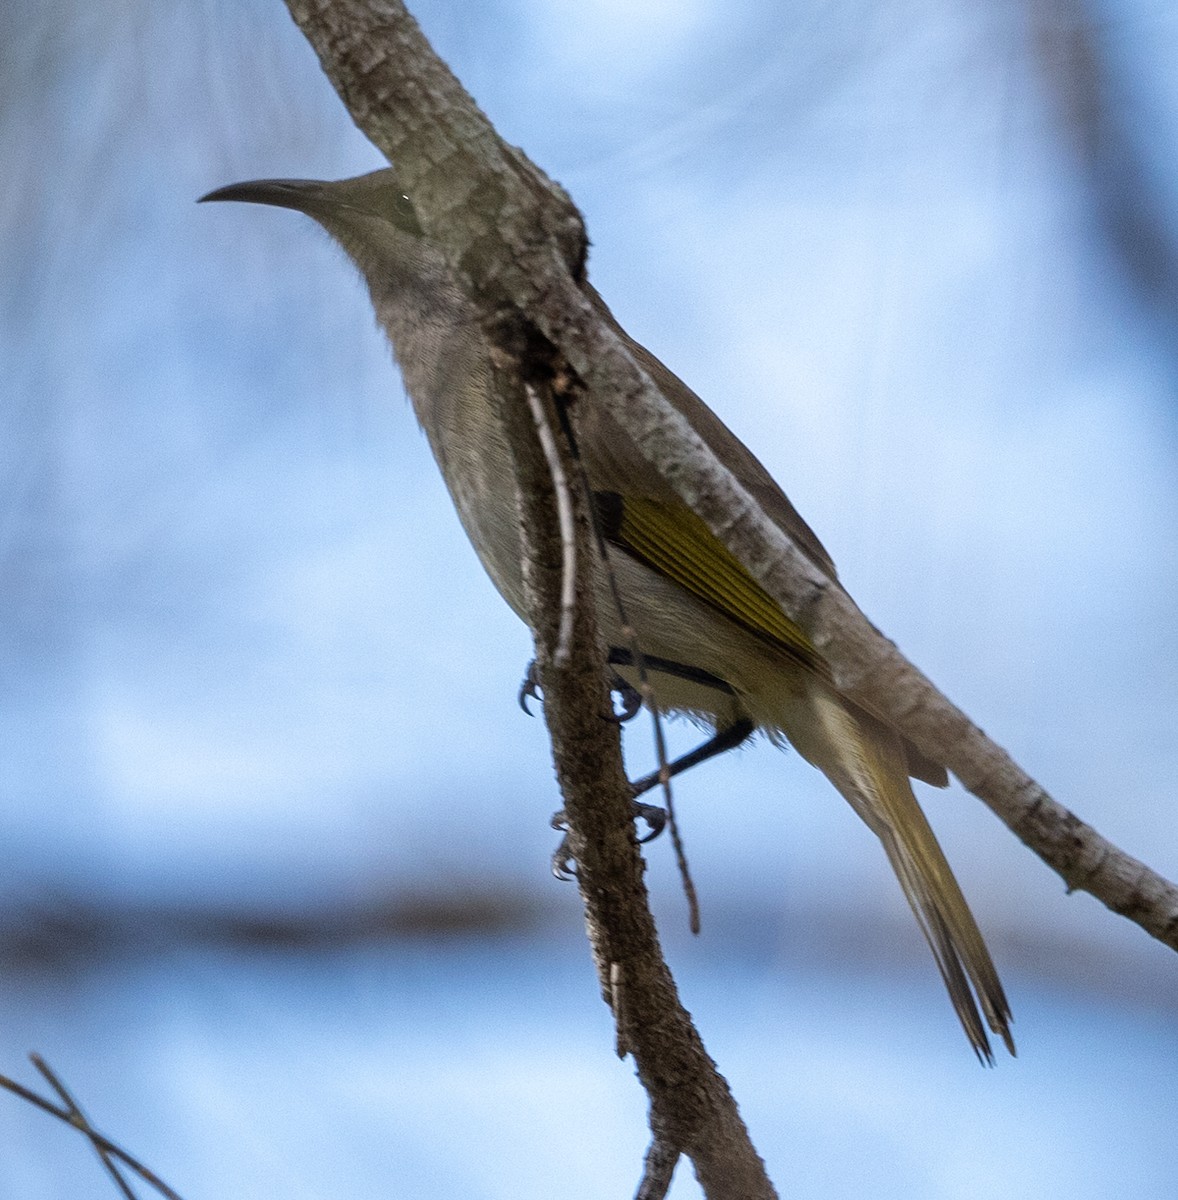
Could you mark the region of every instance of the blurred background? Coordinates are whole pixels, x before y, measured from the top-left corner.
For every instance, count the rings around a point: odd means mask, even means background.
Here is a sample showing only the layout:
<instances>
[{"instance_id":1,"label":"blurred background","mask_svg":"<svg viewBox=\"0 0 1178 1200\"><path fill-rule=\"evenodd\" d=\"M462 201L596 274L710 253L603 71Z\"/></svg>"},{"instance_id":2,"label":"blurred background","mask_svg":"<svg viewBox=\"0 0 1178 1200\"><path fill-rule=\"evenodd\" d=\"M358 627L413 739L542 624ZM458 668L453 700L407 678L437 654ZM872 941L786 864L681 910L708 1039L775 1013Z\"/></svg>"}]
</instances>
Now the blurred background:
<instances>
[{"instance_id":1,"label":"blurred background","mask_svg":"<svg viewBox=\"0 0 1178 1200\"><path fill-rule=\"evenodd\" d=\"M514 704L530 638L494 594L462 536L354 272L318 228L292 212L192 203L222 183L267 176L341 177L383 165L352 124L279 0L63 0L5 5L0 20L0 856L0 1071L33 1083L25 1052L46 1054L104 1128L192 1200L217 1197L598 1197L631 1195L646 1141L644 1094L613 1048L571 889L548 876L557 804L544 730ZM1178 625L1178 12L1160 0L788 0L416 1L423 28L501 130L569 188L589 221L593 278L624 324L688 381L757 452L815 528L868 615L1060 800L1166 876L1178 876ZM702 902L703 935L692 939L665 841L647 848L654 902L682 990L785 1196L1078 1199L1174 1193L1178 974L1172 953L1062 883L961 788L921 794L994 952L1015 1011L1020 1058L978 1068L879 847L823 779L792 755L760 744L699 769L677 787L681 823ZM0 1093L0 1195L42 1200L114 1195L85 1144L67 1129ZM626 733L632 772L650 766L651 731L640 719ZM700 1195L684 1166L672 1195Z\"/></svg>"}]
</instances>

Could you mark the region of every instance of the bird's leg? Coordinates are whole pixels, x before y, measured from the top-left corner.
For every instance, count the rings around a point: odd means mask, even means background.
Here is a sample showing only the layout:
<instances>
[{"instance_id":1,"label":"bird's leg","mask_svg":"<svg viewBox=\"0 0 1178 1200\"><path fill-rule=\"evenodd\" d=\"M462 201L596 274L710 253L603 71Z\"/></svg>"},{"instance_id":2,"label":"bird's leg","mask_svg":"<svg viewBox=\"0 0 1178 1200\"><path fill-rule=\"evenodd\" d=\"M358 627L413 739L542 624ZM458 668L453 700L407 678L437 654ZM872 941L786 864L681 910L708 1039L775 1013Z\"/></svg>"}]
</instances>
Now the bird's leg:
<instances>
[{"instance_id":1,"label":"bird's leg","mask_svg":"<svg viewBox=\"0 0 1178 1200\"><path fill-rule=\"evenodd\" d=\"M666 778L671 778L713 757L743 744L755 730L754 722L745 716L719 729L703 744L666 765ZM667 823L667 812L659 806L640 802L637 798L663 782L663 773L657 770L631 784L632 802L631 819L644 821L650 831L638 839L640 843L649 842L661 834ZM653 671L673 675L733 696L732 685L708 672L664 659L647 656L643 665ZM565 834L552 858L553 875L563 880L571 880L575 874L575 859L570 850L565 815L562 809L552 817L552 826ZM610 690L619 694L622 710L614 715L619 722L626 722L636 716L642 705L642 695L619 675L615 675ZM527 700L540 698L538 674L534 659L529 665L519 692L519 703L528 713ZM608 660L615 665L633 666L633 656L628 650L612 648Z\"/></svg>"},{"instance_id":2,"label":"bird's leg","mask_svg":"<svg viewBox=\"0 0 1178 1200\"><path fill-rule=\"evenodd\" d=\"M719 729L706 741L698 747L667 764L666 771L669 779L711 758L743 744L754 732L755 726L752 720L742 717ZM659 785L662 780L661 772L655 771L632 783L632 795L637 797ZM665 814L662 822L651 821L644 812L644 817L654 830L643 842L658 835L665 821ZM638 807L649 808L654 806L641 805Z\"/></svg>"},{"instance_id":3,"label":"bird's leg","mask_svg":"<svg viewBox=\"0 0 1178 1200\"><path fill-rule=\"evenodd\" d=\"M735 696L735 690L727 681L703 669L657 656L646 655L636 656L632 650L622 647L612 647L609 652L609 662L617 666L637 667L641 673L665 674L728 696ZM719 731L702 746L667 765L668 779L713 756L739 745L750 736L754 729L753 722L741 717ZM667 814L656 806L634 802L634 817L645 821L651 830L640 842L651 841L661 833L667 822ZM636 797L658 785L662 776L656 771L632 784L632 795Z\"/></svg>"},{"instance_id":4,"label":"bird's leg","mask_svg":"<svg viewBox=\"0 0 1178 1200\"><path fill-rule=\"evenodd\" d=\"M749 718L740 718L720 729L700 746L667 764L668 778L680 774L694 766L744 743L754 733L755 725ZM631 811L632 819L645 821L650 831L637 839L642 845L661 835L667 823L667 812L659 806L640 802L637 797L659 785L662 781L661 773L656 771L631 784L632 794ZM562 809L552 816L552 827L565 833L552 859L552 871L557 878L568 881L575 877L575 860L570 850L565 815Z\"/></svg>"},{"instance_id":5,"label":"bird's leg","mask_svg":"<svg viewBox=\"0 0 1178 1200\"><path fill-rule=\"evenodd\" d=\"M558 878L567 882L575 876L575 860L570 850L565 813L560 809L551 819L552 828L565 833L552 857L552 872ZM615 672L611 680L611 692L618 695L621 708L612 715L617 722L624 723L632 719L641 710L642 700L640 693ZM532 659L528 665L518 693L518 703L525 713L532 715L528 702L533 699L542 702L542 693L536 661ZM633 818L645 820L652 831L641 841L646 841L660 833L666 821L666 815L660 807L633 802Z\"/></svg>"}]
</instances>

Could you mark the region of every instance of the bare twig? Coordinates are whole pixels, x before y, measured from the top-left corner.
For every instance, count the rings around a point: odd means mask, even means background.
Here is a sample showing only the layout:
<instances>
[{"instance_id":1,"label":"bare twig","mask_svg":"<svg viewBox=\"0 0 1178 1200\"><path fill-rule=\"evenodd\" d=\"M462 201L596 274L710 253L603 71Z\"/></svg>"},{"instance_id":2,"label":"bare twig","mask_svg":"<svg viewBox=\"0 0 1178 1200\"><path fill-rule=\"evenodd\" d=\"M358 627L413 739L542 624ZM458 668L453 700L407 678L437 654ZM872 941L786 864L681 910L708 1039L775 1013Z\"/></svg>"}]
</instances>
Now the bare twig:
<instances>
[{"instance_id":1,"label":"bare twig","mask_svg":"<svg viewBox=\"0 0 1178 1200\"><path fill-rule=\"evenodd\" d=\"M562 567L559 603L560 620L556 644L553 654L553 665L561 669L567 666L571 652L571 643L577 585L577 552L572 505L568 481L561 458L557 449L554 430L548 422L544 408L533 388L525 384L525 390L538 441L549 470L560 528Z\"/></svg>"},{"instance_id":2,"label":"bare twig","mask_svg":"<svg viewBox=\"0 0 1178 1200\"><path fill-rule=\"evenodd\" d=\"M126 1200L137 1200L135 1193L127 1182L107 1149L95 1137L95 1132L76 1101L47 1063L39 1054L31 1053L30 1060L54 1090L70 1114L72 1124L87 1136L106 1170L119 1190Z\"/></svg>"},{"instance_id":3,"label":"bare twig","mask_svg":"<svg viewBox=\"0 0 1178 1200\"><path fill-rule=\"evenodd\" d=\"M7 1076L0 1075L0 1086L83 1133L103 1158L117 1158L167 1200L183 1200L180 1196L140 1161L92 1127L58 1078L39 1055L33 1054L30 1059L62 1099L65 1107L60 1107ZM122 1184L125 1195L133 1195L118 1175L113 1172Z\"/></svg>"},{"instance_id":4,"label":"bare twig","mask_svg":"<svg viewBox=\"0 0 1178 1200\"><path fill-rule=\"evenodd\" d=\"M659 781L667 813L668 829L672 844L677 869L688 907L689 927L692 933L698 935L701 929L700 907L697 892L691 875L684 844L677 820L674 804L671 778L663 729L660 723L656 722L655 728Z\"/></svg>"},{"instance_id":5,"label":"bare twig","mask_svg":"<svg viewBox=\"0 0 1178 1200\"><path fill-rule=\"evenodd\" d=\"M674 801L669 761L660 707L648 674L646 661L635 629L629 619L592 496L592 490L568 412L568 406L563 403L558 406L562 430L566 436L584 500L591 519L592 534L597 550L599 563L608 583L611 603L617 615L621 637L630 653L637 673L639 694L651 714L659 782L678 871L688 907L689 927L693 934L699 934L701 927L699 903L678 824Z\"/></svg>"}]
</instances>

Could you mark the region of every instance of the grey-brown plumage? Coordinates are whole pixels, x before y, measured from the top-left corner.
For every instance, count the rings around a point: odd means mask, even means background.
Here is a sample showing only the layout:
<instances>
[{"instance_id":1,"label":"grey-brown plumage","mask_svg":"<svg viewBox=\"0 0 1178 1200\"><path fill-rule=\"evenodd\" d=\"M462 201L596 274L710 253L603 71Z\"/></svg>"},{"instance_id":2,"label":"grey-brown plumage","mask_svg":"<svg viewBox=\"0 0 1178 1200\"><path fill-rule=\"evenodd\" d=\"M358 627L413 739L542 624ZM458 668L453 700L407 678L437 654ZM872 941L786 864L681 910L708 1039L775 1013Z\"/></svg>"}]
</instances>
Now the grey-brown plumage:
<instances>
[{"instance_id":1,"label":"grey-brown plumage","mask_svg":"<svg viewBox=\"0 0 1178 1200\"><path fill-rule=\"evenodd\" d=\"M818 652L645 459L630 438L589 395L578 407L580 449L592 489L608 505L610 562L629 619L652 670L655 698L661 710L686 713L720 731L751 722L777 740L783 739L823 772L880 840L931 949L964 1030L980 1059L992 1060L986 1025L1014 1052L1008 1004L984 941L909 783L910 775L944 787L948 774L883 720L839 695ZM346 250L368 285L378 322L388 334L413 405L473 546L502 596L526 620L515 491L506 440L493 403L490 355L474 312L440 250L425 238L393 169L341 181L261 181L232 185L209 194L205 200L238 200L296 209L316 219ZM621 330L596 291L588 295L666 397L776 522L824 573L837 582L835 568L823 546L758 460L683 382ZM625 640L612 602L604 594L598 607L605 636L624 662Z\"/></svg>"}]
</instances>

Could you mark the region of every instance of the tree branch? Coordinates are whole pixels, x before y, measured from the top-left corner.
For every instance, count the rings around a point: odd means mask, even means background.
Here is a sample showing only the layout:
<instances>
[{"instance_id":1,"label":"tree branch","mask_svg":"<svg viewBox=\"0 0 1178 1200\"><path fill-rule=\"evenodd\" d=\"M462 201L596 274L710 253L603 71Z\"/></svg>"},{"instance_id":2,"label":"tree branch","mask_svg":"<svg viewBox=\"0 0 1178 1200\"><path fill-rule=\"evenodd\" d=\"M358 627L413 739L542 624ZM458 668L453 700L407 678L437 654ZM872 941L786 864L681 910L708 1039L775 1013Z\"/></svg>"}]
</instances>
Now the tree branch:
<instances>
[{"instance_id":1,"label":"tree branch","mask_svg":"<svg viewBox=\"0 0 1178 1200\"><path fill-rule=\"evenodd\" d=\"M422 224L444 247L482 305L490 328L513 312L525 313L640 446L643 453L823 652L842 691L885 716L932 758L944 764L1064 880L1070 890L1082 889L1178 950L1178 888L1120 850L1056 801L946 698L871 625L850 598L807 559L668 404L581 291L584 237L568 196L516 150L502 141L396 0L288 0L288 5L361 128L397 166L420 205Z\"/></svg>"}]
</instances>

